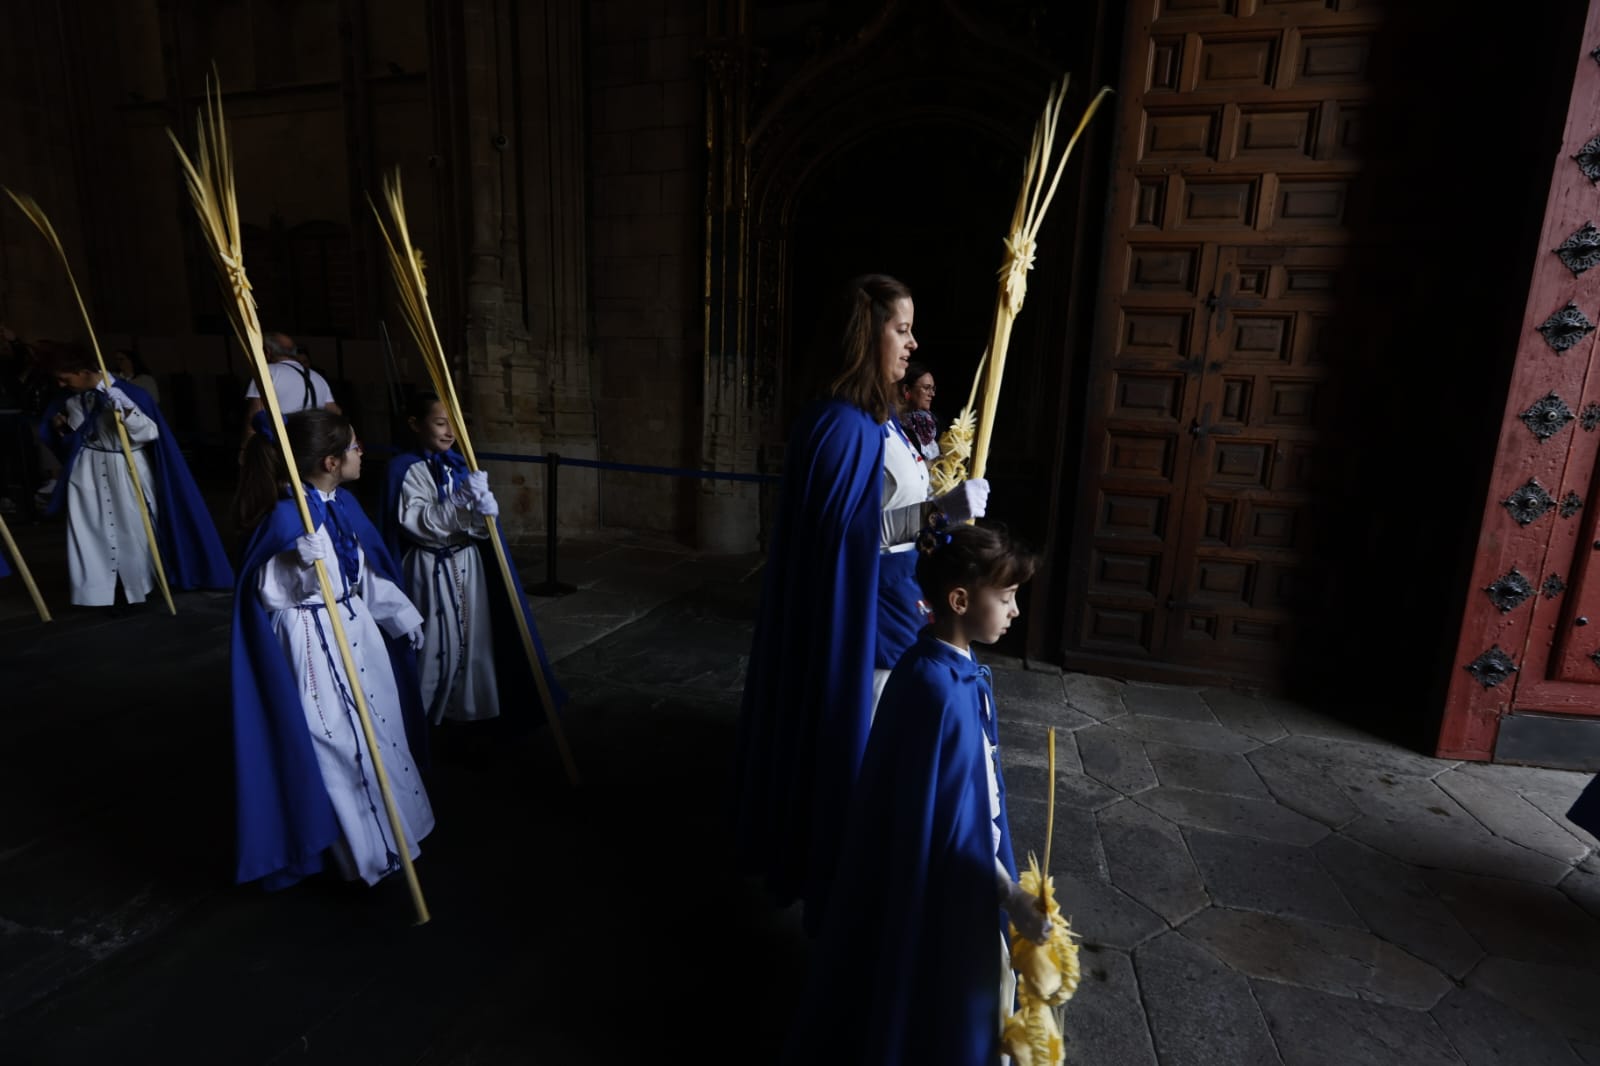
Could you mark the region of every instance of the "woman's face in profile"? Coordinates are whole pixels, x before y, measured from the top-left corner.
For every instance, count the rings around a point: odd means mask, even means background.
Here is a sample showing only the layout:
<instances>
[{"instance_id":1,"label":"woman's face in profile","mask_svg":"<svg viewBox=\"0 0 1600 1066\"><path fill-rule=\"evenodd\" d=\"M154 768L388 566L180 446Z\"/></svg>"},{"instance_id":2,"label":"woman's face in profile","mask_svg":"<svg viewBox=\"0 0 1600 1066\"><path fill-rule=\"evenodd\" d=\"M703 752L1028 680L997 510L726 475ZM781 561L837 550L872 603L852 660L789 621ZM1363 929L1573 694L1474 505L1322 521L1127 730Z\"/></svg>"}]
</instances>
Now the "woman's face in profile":
<instances>
[{"instance_id":1,"label":"woman's face in profile","mask_svg":"<svg viewBox=\"0 0 1600 1066\"><path fill-rule=\"evenodd\" d=\"M896 301L880 335L880 357L886 381L893 383L900 382L903 378L912 353L917 349L917 343L912 333L912 326L914 315L914 302L909 298L902 298Z\"/></svg>"},{"instance_id":2,"label":"woman's face in profile","mask_svg":"<svg viewBox=\"0 0 1600 1066\"><path fill-rule=\"evenodd\" d=\"M931 372L922 374L916 381L903 383L905 399L910 409L915 410L930 410L932 401L937 392Z\"/></svg>"}]
</instances>

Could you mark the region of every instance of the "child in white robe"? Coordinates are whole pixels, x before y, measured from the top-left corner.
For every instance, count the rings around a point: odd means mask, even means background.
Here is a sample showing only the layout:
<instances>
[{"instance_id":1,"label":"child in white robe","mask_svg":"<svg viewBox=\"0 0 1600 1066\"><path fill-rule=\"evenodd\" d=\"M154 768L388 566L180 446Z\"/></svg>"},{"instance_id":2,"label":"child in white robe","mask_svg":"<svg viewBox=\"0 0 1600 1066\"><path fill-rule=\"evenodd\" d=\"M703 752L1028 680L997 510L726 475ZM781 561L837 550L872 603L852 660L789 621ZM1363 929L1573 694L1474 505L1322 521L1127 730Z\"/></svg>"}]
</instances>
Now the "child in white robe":
<instances>
[{"instance_id":1,"label":"child in white robe","mask_svg":"<svg viewBox=\"0 0 1600 1066\"><path fill-rule=\"evenodd\" d=\"M146 448L160 436L159 428L117 384L108 388L97 369L58 370L57 385L75 391L50 418L47 430L63 441L81 432L81 439L66 487L68 562L72 604L86 606L115 605L119 581L127 603L142 604L156 585L153 559L133 480L116 429L116 412L121 412L152 526L158 519L154 474Z\"/></svg>"},{"instance_id":2,"label":"child in white robe","mask_svg":"<svg viewBox=\"0 0 1600 1066\"><path fill-rule=\"evenodd\" d=\"M374 564L390 565L379 535L343 485L360 476L362 451L347 420L329 411L315 410L290 415L284 420L317 530L306 536L295 501L280 495L285 478L277 443L259 431L248 445L238 504L242 527L254 528L241 571L239 598L255 600L237 606L234 664L236 758L240 771L240 882L264 877L280 885L320 868L322 856L330 856L347 878L359 877L370 885L399 868L398 851L379 791L350 686L314 568L320 558L327 571L411 855L419 855L418 841L433 829L434 817L407 734L404 690L411 676L398 677L385 637L421 646L421 616L400 588ZM264 610L282 658L276 664L251 643L262 639L245 611ZM304 796L312 764L333 813ZM279 750L269 767L250 748L255 737L268 737ZM289 687L299 695L297 708L275 706ZM281 810L310 812L283 817Z\"/></svg>"},{"instance_id":3,"label":"child in white robe","mask_svg":"<svg viewBox=\"0 0 1600 1066\"><path fill-rule=\"evenodd\" d=\"M469 472L461 455L453 450L455 438L446 407L428 392L414 400L407 423L417 436L418 451L400 456L392 477L400 482L387 520L397 520L407 589L424 617L424 637L418 658L423 703L429 720L436 725L444 720L473 721L497 717L500 712L490 595L483 554L490 532L485 519L500 512L483 472Z\"/></svg>"}]
</instances>

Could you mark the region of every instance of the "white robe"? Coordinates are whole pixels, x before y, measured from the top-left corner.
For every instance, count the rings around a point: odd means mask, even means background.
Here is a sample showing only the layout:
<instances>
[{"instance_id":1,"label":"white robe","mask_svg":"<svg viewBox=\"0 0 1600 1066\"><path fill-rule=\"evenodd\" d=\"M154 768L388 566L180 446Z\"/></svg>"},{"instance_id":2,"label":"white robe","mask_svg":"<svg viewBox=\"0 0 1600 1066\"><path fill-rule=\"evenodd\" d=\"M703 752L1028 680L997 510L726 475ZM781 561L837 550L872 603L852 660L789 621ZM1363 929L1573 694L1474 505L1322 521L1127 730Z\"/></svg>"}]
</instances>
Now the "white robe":
<instances>
[{"instance_id":1,"label":"white robe","mask_svg":"<svg viewBox=\"0 0 1600 1066\"><path fill-rule=\"evenodd\" d=\"M68 560L72 604L88 606L114 605L119 578L128 603L142 603L156 586L153 558L126 459L122 453L111 403L105 400L96 424L86 436L70 473L66 494L68 521ZM144 446L160 437L157 425L139 409L125 412L124 422L153 526L157 517L153 471ZM73 431L84 423L86 393L69 398L62 408ZM127 397L114 385L113 392Z\"/></svg>"},{"instance_id":2,"label":"white robe","mask_svg":"<svg viewBox=\"0 0 1600 1066\"><path fill-rule=\"evenodd\" d=\"M348 877L359 876L370 885L399 868L398 854L375 777L369 771L368 749L349 690L347 677L325 609L314 569L303 566L295 549L271 557L256 574L256 589L300 685L301 702L323 780L344 838L338 855ZM396 682L382 635L401 636L422 624L416 608L396 585L370 570L362 554L354 595L337 607L357 667L385 769L413 858L420 854L418 843L434 826L433 811L407 741ZM330 540L323 559L334 590L342 597L348 591ZM325 526L317 534L327 539Z\"/></svg>"},{"instance_id":3,"label":"white robe","mask_svg":"<svg viewBox=\"0 0 1600 1066\"><path fill-rule=\"evenodd\" d=\"M407 585L424 620L424 645L418 654L423 707L435 725L445 718L463 721L488 719L499 715L489 597L482 552L472 545L486 541L489 532L482 516L440 498L427 462L416 462L407 470L400 489L399 518L405 544L403 568Z\"/></svg>"},{"instance_id":4,"label":"white robe","mask_svg":"<svg viewBox=\"0 0 1600 1066\"><path fill-rule=\"evenodd\" d=\"M885 424L884 468L882 496L882 518L880 522L880 552L886 554L915 550L915 541L906 537L907 531L902 515L895 514L906 508L921 505L929 499L931 482L928 466L892 416ZM890 673L889 669L874 669L872 714L874 713ZM911 538L917 531L910 530Z\"/></svg>"}]
</instances>

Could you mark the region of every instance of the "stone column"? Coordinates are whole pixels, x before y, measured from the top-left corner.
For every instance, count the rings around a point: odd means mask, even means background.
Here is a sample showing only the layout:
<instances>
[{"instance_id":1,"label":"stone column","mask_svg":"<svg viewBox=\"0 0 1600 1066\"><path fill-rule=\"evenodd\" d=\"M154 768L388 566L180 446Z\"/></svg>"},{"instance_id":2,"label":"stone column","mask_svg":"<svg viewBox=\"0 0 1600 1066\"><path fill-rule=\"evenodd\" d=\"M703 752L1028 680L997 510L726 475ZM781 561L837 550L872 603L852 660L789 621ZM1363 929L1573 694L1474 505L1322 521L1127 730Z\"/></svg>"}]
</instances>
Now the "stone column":
<instances>
[{"instance_id":1,"label":"stone column","mask_svg":"<svg viewBox=\"0 0 1600 1066\"><path fill-rule=\"evenodd\" d=\"M752 336L747 141L752 49L743 17L731 27L722 26L727 14L710 5L706 59L706 141L708 150L706 208L705 348L701 461L704 468L755 473L759 431L755 353L749 349ZM760 530L760 493L755 482L701 481L697 499L698 543L705 552L741 552L757 550Z\"/></svg>"}]
</instances>

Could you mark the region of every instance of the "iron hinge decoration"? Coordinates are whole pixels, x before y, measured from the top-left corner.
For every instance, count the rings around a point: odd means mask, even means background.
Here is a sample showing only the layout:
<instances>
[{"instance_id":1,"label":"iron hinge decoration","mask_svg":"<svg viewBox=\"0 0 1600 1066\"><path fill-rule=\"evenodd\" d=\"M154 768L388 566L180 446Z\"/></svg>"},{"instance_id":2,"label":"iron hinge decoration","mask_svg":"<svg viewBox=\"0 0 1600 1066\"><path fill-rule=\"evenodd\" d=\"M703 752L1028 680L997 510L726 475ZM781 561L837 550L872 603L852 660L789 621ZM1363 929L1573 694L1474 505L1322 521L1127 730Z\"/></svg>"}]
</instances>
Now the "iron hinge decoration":
<instances>
[{"instance_id":1,"label":"iron hinge decoration","mask_svg":"<svg viewBox=\"0 0 1600 1066\"><path fill-rule=\"evenodd\" d=\"M1584 176L1592 182L1600 181L1600 136L1596 136L1585 143L1578 153L1573 156Z\"/></svg>"},{"instance_id":2,"label":"iron hinge decoration","mask_svg":"<svg viewBox=\"0 0 1600 1066\"><path fill-rule=\"evenodd\" d=\"M1576 277L1600 262L1600 233L1591 222L1586 221L1582 227L1575 231L1553 251Z\"/></svg>"},{"instance_id":3,"label":"iron hinge decoration","mask_svg":"<svg viewBox=\"0 0 1600 1066\"><path fill-rule=\"evenodd\" d=\"M1520 418L1541 444L1561 430L1576 417L1571 410L1555 392L1551 392L1544 398L1534 404L1520 415Z\"/></svg>"},{"instance_id":4,"label":"iron hinge decoration","mask_svg":"<svg viewBox=\"0 0 1600 1066\"><path fill-rule=\"evenodd\" d=\"M1596 667L1600 667L1600 649L1599 648L1588 657L1595 663Z\"/></svg>"},{"instance_id":5,"label":"iron hinge decoration","mask_svg":"<svg viewBox=\"0 0 1600 1066\"><path fill-rule=\"evenodd\" d=\"M1525 485L1515 490L1502 502L1519 525L1525 526L1541 517L1554 505L1554 501L1536 479L1530 479Z\"/></svg>"},{"instance_id":6,"label":"iron hinge decoration","mask_svg":"<svg viewBox=\"0 0 1600 1066\"><path fill-rule=\"evenodd\" d=\"M1485 689L1494 688L1518 670L1511 657L1496 644L1489 650L1484 652L1465 667Z\"/></svg>"},{"instance_id":7,"label":"iron hinge decoration","mask_svg":"<svg viewBox=\"0 0 1600 1066\"><path fill-rule=\"evenodd\" d=\"M1547 599L1556 599L1566 588L1565 584L1556 573L1552 572L1543 582L1542 591Z\"/></svg>"},{"instance_id":8,"label":"iron hinge decoration","mask_svg":"<svg viewBox=\"0 0 1600 1066\"><path fill-rule=\"evenodd\" d=\"M1592 402L1584 407L1580 417L1580 425L1586 431L1592 431L1600 426L1600 402Z\"/></svg>"},{"instance_id":9,"label":"iron hinge decoration","mask_svg":"<svg viewBox=\"0 0 1600 1066\"><path fill-rule=\"evenodd\" d=\"M1552 350L1559 354L1575 345L1596 328L1575 303L1569 301L1563 308L1553 314L1536 328L1542 335Z\"/></svg>"},{"instance_id":10,"label":"iron hinge decoration","mask_svg":"<svg viewBox=\"0 0 1600 1066\"><path fill-rule=\"evenodd\" d=\"M1582 498L1577 495L1575 491L1571 491L1561 500L1559 512L1563 519L1570 518L1576 514L1582 509L1583 503Z\"/></svg>"},{"instance_id":11,"label":"iron hinge decoration","mask_svg":"<svg viewBox=\"0 0 1600 1066\"><path fill-rule=\"evenodd\" d=\"M1492 603L1503 613L1507 613L1534 595L1535 591L1528 581L1516 568L1512 568L1507 574L1499 578L1485 589Z\"/></svg>"},{"instance_id":12,"label":"iron hinge decoration","mask_svg":"<svg viewBox=\"0 0 1600 1066\"><path fill-rule=\"evenodd\" d=\"M1600 63L1600 46L1598 46L1590 52L1591 57L1594 58L1597 63Z\"/></svg>"}]
</instances>

